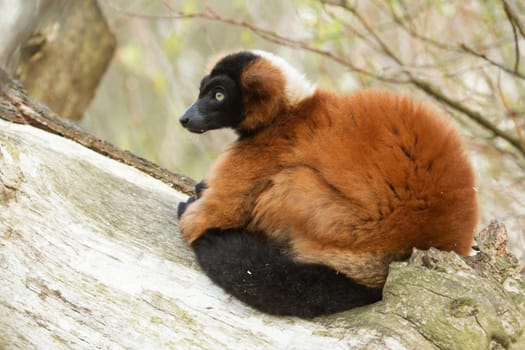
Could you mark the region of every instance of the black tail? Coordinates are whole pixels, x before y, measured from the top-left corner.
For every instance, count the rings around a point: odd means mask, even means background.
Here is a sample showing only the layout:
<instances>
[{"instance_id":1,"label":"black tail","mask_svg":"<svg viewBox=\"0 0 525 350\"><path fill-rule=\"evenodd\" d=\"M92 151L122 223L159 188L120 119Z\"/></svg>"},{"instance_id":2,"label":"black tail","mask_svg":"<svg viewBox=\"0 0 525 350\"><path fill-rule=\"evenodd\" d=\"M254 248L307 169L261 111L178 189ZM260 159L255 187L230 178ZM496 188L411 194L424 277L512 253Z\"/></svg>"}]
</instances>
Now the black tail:
<instances>
[{"instance_id":1,"label":"black tail","mask_svg":"<svg viewBox=\"0 0 525 350\"><path fill-rule=\"evenodd\" d=\"M341 311L375 302L381 299L381 289L372 289L358 284L349 278L324 265L305 264L297 263L257 237L241 230L222 230L210 229L192 244L201 267L212 280L226 291L252 307L266 313L280 315L291 315L307 318Z\"/></svg>"}]
</instances>

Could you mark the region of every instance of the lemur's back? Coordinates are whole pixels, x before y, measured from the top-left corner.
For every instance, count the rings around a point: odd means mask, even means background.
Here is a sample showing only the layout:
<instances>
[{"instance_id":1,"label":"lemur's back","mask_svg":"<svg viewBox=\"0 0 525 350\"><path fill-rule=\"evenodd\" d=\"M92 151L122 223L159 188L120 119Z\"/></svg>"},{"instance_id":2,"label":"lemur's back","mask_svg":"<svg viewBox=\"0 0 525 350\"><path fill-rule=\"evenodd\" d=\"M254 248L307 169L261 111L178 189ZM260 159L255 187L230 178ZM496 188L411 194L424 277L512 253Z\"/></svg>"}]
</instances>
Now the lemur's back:
<instances>
[{"instance_id":1,"label":"lemur's back","mask_svg":"<svg viewBox=\"0 0 525 350\"><path fill-rule=\"evenodd\" d=\"M412 245L425 250L431 246L464 254L468 254L477 218L477 209L472 168L464 152L457 132L432 110L405 97L383 92L366 90L345 96L319 93L317 98L323 101L324 113L320 113L312 123L313 132L310 139L305 138L294 154L298 162L307 164L318 171L331 190L336 190L352 209L348 212L356 216L354 226L369 229L370 234L354 242L354 248L364 249L368 246L378 250L387 245L391 249L411 249ZM334 103L326 103L326 99L334 99ZM458 234L466 238L458 240Z\"/></svg>"}]
</instances>

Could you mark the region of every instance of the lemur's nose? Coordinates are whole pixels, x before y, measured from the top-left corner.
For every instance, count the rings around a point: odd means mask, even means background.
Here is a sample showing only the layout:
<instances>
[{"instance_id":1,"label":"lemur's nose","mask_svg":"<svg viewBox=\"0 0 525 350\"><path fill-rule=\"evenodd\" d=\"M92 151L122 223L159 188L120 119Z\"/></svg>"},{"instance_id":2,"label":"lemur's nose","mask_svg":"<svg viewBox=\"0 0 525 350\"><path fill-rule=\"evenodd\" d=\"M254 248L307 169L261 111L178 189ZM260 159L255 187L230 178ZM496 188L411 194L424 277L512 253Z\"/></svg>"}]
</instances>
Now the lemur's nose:
<instances>
[{"instance_id":1,"label":"lemur's nose","mask_svg":"<svg viewBox=\"0 0 525 350\"><path fill-rule=\"evenodd\" d=\"M190 118L188 118L190 117L186 115L188 114L184 114L179 118L179 122L184 126L188 123Z\"/></svg>"}]
</instances>

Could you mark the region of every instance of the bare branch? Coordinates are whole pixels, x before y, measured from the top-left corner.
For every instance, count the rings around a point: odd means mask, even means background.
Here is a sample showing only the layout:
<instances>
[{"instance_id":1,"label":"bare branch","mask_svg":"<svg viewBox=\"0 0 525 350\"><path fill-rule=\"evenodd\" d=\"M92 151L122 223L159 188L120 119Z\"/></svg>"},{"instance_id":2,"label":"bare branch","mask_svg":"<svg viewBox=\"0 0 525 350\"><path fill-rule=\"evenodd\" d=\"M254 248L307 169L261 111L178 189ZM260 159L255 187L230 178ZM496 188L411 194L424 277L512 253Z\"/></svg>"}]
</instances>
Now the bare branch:
<instances>
[{"instance_id":1,"label":"bare branch","mask_svg":"<svg viewBox=\"0 0 525 350\"><path fill-rule=\"evenodd\" d=\"M11 88L12 84L5 72L0 69L0 85L5 87L10 86L9 91L16 91L16 93L8 94L5 90L0 91L0 99L8 102L18 108L10 113L4 113L3 119L20 124L27 124L47 131L51 133L71 139L84 146L108 157L134 167L166 183L172 187L186 194L192 194L194 183L190 178L175 174L143 158L136 156L128 151L122 151L115 146L90 134L74 123L64 119L55 114L42 105L28 100L25 92L22 88L18 86ZM27 108L30 104L34 109Z\"/></svg>"},{"instance_id":2,"label":"bare branch","mask_svg":"<svg viewBox=\"0 0 525 350\"><path fill-rule=\"evenodd\" d=\"M350 61L337 55L330 51L318 48L306 42L289 38L273 31L262 28L247 21L224 17L209 8L203 12L187 13L170 9L174 13L170 15L146 15L129 11L122 9L121 12L128 16L150 20L165 20L188 19L201 19L219 22L247 29L267 41L283 46L303 50L321 55L330 59L353 71L373 78L381 81L398 84L407 82L408 81L383 76L355 65Z\"/></svg>"},{"instance_id":3,"label":"bare branch","mask_svg":"<svg viewBox=\"0 0 525 350\"><path fill-rule=\"evenodd\" d=\"M444 94L434 86L427 82L413 76L410 81L416 86L437 100L464 114L477 123L497 136L505 140L518 150L525 157L525 145L519 139L504 131L482 116L479 112L469 109L468 107Z\"/></svg>"},{"instance_id":4,"label":"bare branch","mask_svg":"<svg viewBox=\"0 0 525 350\"><path fill-rule=\"evenodd\" d=\"M525 76L518 71L519 63L519 57L520 55L518 42L516 32L515 23L521 24L512 12L506 1L503 1L505 10L511 23L514 34L514 39L516 55L516 61L513 69L507 67L490 59L486 56L469 47L464 44L460 44L460 50L467 53L480 58L506 72L524 80ZM397 14L392 6L390 2L390 12L392 17L396 22L400 28L407 32L410 36L425 43L435 47L441 50L444 50L450 52L458 51L458 48L454 45L445 43L432 39L420 34L412 27L407 26L404 20ZM521 28L517 25L518 28Z\"/></svg>"},{"instance_id":5,"label":"bare branch","mask_svg":"<svg viewBox=\"0 0 525 350\"><path fill-rule=\"evenodd\" d=\"M406 26L404 19L397 15L392 5L394 5L390 1L390 13L395 22L399 25L399 27L409 34L412 37L420 41L435 47L439 49L450 51L454 51L455 47L452 45L435 40L422 35L416 31L412 26Z\"/></svg>"},{"instance_id":6,"label":"bare branch","mask_svg":"<svg viewBox=\"0 0 525 350\"><path fill-rule=\"evenodd\" d=\"M508 101L503 91L500 82L495 89L498 91L498 94L503 105L505 107L507 116L512 120L517 135L522 144L525 144L525 135L523 134L522 127L519 122L519 117L523 115L523 113L512 109L509 105Z\"/></svg>"},{"instance_id":7,"label":"bare branch","mask_svg":"<svg viewBox=\"0 0 525 350\"><path fill-rule=\"evenodd\" d=\"M515 52L515 59L514 72L518 73L518 70L520 62L520 51L519 44L516 27L520 28L520 22L514 15L507 2L507 1L503 0L503 7L508 19L511 26L513 32Z\"/></svg>"},{"instance_id":8,"label":"bare branch","mask_svg":"<svg viewBox=\"0 0 525 350\"><path fill-rule=\"evenodd\" d=\"M516 66L515 69L511 69L497 62L496 62L489 58L485 55L476 51L465 44L461 44L460 47L466 52L470 54L480 58L494 66L516 77L521 79L525 79L525 75L519 72L518 71ZM515 63L519 63L519 59L517 59Z\"/></svg>"},{"instance_id":9,"label":"bare branch","mask_svg":"<svg viewBox=\"0 0 525 350\"><path fill-rule=\"evenodd\" d=\"M380 47L382 51L399 65L403 67L403 63L397 56L390 48L381 38L376 32L373 27L372 27L355 7L344 7L349 11L355 16L366 30L374 39L374 40ZM327 0L323 0L321 2L325 1Z\"/></svg>"},{"instance_id":10,"label":"bare branch","mask_svg":"<svg viewBox=\"0 0 525 350\"><path fill-rule=\"evenodd\" d=\"M505 12L512 24L517 28L521 35L521 36L525 38L525 26L521 21L519 17L516 13L516 9L514 8L513 4L509 3L508 0L502 0L503 2Z\"/></svg>"}]
</instances>

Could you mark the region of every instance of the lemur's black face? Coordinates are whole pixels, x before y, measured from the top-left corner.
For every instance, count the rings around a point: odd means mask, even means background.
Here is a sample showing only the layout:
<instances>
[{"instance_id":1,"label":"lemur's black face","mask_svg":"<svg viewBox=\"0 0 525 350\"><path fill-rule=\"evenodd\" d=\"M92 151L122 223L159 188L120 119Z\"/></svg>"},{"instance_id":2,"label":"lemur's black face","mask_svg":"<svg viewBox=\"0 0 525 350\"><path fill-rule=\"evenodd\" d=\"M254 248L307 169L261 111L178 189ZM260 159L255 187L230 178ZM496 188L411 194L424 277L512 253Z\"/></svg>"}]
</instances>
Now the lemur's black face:
<instances>
[{"instance_id":1,"label":"lemur's black face","mask_svg":"<svg viewBox=\"0 0 525 350\"><path fill-rule=\"evenodd\" d=\"M198 98L186 111L179 119L182 125L191 132L200 133L210 130L225 127L234 127L240 122L242 114L242 100L240 90L235 82L229 76L221 74L216 76L207 76L202 80Z\"/></svg>"},{"instance_id":2,"label":"lemur's black face","mask_svg":"<svg viewBox=\"0 0 525 350\"><path fill-rule=\"evenodd\" d=\"M243 52L227 56L217 63L210 74L202 79L198 98L186 111L179 119L182 125L191 132L202 133L209 130L227 127L235 128L241 123L245 116L240 81L243 69L250 63L258 57L250 52Z\"/></svg>"}]
</instances>

